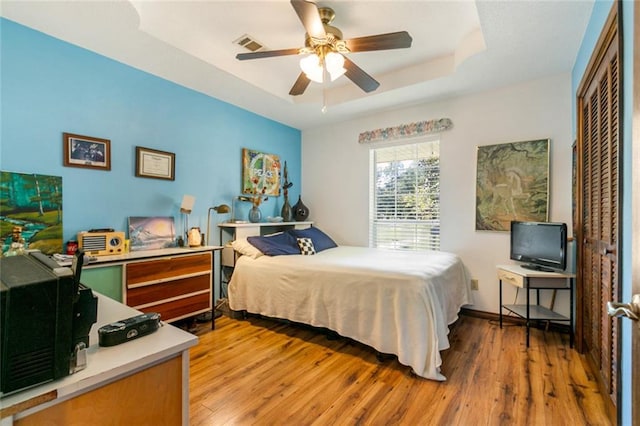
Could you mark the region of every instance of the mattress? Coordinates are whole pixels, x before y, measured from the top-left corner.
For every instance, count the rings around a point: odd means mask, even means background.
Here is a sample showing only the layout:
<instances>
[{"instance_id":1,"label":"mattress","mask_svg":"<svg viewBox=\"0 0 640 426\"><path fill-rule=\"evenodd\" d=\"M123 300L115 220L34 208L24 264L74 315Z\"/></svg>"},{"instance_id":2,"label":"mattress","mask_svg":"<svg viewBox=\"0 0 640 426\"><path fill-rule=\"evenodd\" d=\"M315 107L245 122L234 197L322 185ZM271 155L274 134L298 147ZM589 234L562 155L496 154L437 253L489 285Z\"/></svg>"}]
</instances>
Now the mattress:
<instances>
[{"instance_id":1,"label":"mattress","mask_svg":"<svg viewBox=\"0 0 640 426\"><path fill-rule=\"evenodd\" d=\"M440 351L449 348L448 325L455 321L461 306L472 303L470 284L466 269L458 256L450 253L434 251L404 252L361 247L339 246L309 256L299 255L263 256L256 258L241 256L237 262L228 288L230 308L326 328L370 346L382 353L397 355L399 362L411 367L418 376L441 381L446 379L440 371L442 361Z\"/></svg>"}]
</instances>

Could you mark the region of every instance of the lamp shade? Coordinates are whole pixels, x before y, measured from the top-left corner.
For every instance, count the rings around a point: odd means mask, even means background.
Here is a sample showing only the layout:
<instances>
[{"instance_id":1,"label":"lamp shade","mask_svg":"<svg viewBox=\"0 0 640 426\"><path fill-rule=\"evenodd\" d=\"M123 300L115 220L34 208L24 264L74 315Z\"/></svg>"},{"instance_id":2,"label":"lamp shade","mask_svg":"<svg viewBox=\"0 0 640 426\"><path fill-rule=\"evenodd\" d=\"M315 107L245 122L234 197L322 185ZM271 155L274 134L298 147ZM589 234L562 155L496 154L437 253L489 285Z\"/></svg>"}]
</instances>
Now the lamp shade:
<instances>
[{"instance_id":1,"label":"lamp shade","mask_svg":"<svg viewBox=\"0 0 640 426\"><path fill-rule=\"evenodd\" d=\"M300 60L300 66L302 70L309 79L315 82L322 83L324 79L324 69L326 68L332 82L344 74L346 70L344 67L344 57L342 54L335 52L328 52L323 60L316 54L311 54L305 57Z\"/></svg>"},{"instance_id":2,"label":"lamp shade","mask_svg":"<svg viewBox=\"0 0 640 426\"><path fill-rule=\"evenodd\" d=\"M195 202L195 197L191 195L184 195L183 198L180 208L181 213L189 214L192 212L193 206Z\"/></svg>"},{"instance_id":3,"label":"lamp shade","mask_svg":"<svg viewBox=\"0 0 640 426\"><path fill-rule=\"evenodd\" d=\"M302 70L309 79L315 82L322 83L323 81L323 68L320 62L320 59L317 54L312 54L306 57L305 57L300 60L300 66Z\"/></svg>"},{"instance_id":4,"label":"lamp shade","mask_svg":"<svg viewBox=\"0 0 640 426\"><path fill-rule=\"evenodd\" d=\"M344 67L344 58L341 54L334 52L329 52L325 58L325 66L331 77L331 81L335 80L344 74L346 70Z\"/></svg>"},{"instance_id":5,"label":"lamp shade","mask_svg":"<svg viewBox=\"0 0 640 426\"><path fill-rule=\"evenodd\" d=\"M225 204L221 204L221 205L213 207L214 210L219 214L229 213L230 212L230 208L229 206Z\"/></svg>"}]
</instances>

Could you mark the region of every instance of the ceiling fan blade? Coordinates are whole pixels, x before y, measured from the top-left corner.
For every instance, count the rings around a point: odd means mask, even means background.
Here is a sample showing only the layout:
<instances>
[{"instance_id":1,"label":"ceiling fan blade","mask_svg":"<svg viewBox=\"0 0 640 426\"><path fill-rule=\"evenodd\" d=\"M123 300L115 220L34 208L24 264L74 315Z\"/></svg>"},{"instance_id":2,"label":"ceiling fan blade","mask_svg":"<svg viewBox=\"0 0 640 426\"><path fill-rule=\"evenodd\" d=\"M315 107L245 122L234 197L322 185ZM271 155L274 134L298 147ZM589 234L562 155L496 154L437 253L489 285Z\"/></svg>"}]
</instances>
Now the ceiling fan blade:
<instances>
[{"instance_id":1,"label":"ceiling fan blade","mask_svg":"<svg viewBox=\"0 0 640 426\"><path fill-rule=\"evenodd\" d=\"M271 57L291 55L295 55L299 54L300 50L299 48L292 48L288 49L274 50L266 51L262 51L246 53L241 53L236 55L236 59L240 60L257 59Z\"/></svg>"},{"instance_id":2,"label":"ceiling fan blade","mask_svg":"<svg viewBox=\"0 0 640 426\"><path fill-rule=\"evenodd\" d=\"M379 87L380 83L374 79L368 74L354 63L346 57L345 58L344 67L346 70L345 76L357 85L364 91L368 93L374 91Z\"/></svg>"},{"instance_id":3,"label":"ceiling fan blade","mask_svg":"<svg viewBox=\"0 0 640 426\"><path fill-rule=\"evenodd\" d=\"M306 31L312 38L321 39L326 38L326 33L315 3L304 0L291 0L291 4L296 12Z\"/></svg>"},{"instance_id":4,"label":"ceiling fan blade","mask_svg":"<svg viewBox=\"0 0 640 426\"><path fill-rule=\"evenodd\" d=\"M296 81L290 90L289 95L295 96L302 95L310 83L311 80L306 76L304 72L301 72Z\"/></svg>"},{"instance_id":5,"label":"ceiling fan blade","mask_svg":"<svg viewBox=\"0 0 640 426\"><path fill-rule=\"evenodd\" d=\"M346 45L351 52L357 52L406 48L411 47L412 39L408 32L404 31L368 36L345 40Z\"/></svg>"}]
</instances>

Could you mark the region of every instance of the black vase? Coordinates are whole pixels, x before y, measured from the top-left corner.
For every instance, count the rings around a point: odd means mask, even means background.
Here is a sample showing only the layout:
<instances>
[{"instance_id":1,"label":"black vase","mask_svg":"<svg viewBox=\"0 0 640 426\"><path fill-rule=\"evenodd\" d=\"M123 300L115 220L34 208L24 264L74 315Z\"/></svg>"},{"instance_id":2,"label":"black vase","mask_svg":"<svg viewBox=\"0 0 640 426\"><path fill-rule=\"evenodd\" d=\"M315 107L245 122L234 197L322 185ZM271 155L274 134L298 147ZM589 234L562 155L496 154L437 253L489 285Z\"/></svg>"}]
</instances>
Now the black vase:
<instances>
[{"instance_id":1,"label":"black vase","mask_svg":"<svg viewBox=\"0 0 640 426\"><path fill-rule=\"evenodd\" d=\"M290 222L292 219L292 208L290 204L289 205L288 197L286 194L284 197L284 202L281 211L281 217L283 218L283 222Z\"/></svg>"},{"instance_id":2,"label":"black vase","mask_svg":"<svg viewBox=\"0 0 640 426\"><path fill-rule=\"evenodd\" d=\"M306 221L309 215L309 210L307 206L302 202L301 197L300 195L298 201L293 207L293 211L294 217L296 221Z\"/></svg>"}]
</instances>

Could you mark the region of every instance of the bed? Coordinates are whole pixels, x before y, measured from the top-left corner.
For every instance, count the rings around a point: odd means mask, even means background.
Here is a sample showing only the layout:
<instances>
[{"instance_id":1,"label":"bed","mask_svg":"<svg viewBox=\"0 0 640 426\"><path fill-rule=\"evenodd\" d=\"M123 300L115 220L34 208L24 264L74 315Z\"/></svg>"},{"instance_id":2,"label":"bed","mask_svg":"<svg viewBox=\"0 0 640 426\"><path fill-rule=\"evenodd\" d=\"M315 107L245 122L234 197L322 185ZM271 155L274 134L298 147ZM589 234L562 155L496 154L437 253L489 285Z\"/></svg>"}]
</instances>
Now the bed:
<instances>
[{"instance_id":1,"label":"bed","mask_svg":"<svg viewBox=\"0 0 640 426\"><path fill-rule=\"evenodd\" d=\"M247 255L238 257L228 289L230 309L283 319L329 329L372 347L382 353L396 355L400 363L411 367L416 374L425 378L442 381L446 379L440 372L441 360L440 351L449 348L448 325L454 322L462 305L471 304L471 292L467 273L459 257L453 254L439 251L403 252L371 248L334 245L317 251L310 256L301 254L275 255Z\"/></svg>"}]
</instances>

